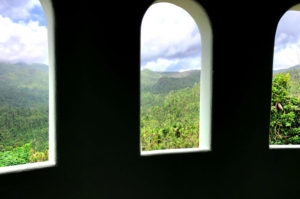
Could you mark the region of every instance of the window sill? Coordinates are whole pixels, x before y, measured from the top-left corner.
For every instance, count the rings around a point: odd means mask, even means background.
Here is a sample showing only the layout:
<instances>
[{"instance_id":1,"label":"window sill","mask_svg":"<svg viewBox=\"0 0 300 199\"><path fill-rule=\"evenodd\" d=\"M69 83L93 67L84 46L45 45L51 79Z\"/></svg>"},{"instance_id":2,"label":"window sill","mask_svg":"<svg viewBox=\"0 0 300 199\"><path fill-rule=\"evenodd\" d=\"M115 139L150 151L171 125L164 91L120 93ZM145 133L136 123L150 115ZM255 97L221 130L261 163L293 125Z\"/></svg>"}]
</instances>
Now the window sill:
<instances>
[{"instance_id":1,"label":"window sill","mask_svg":"<svg viewBox=\"0 0 300 199\"><path fill-rule=\"evenodd\" d=\"M47 161L43 162L31 163L20 165L8 166L4 167L0 167L0 175L3 174L19 172L27 171L35 169L39 169L43 168L54 167L56 165L54 161Z\"/></svg>"},{"instance_id":2,"label":"window sill","mask_svg":"<svg viewBox=\"0 0 300 199\"><path fill-rule=\"evenodd\" d=\"M269 145L269 149L300 149L300 145Z\"/></svg>"},{"instance_id":3,"label":"window sill","mask_svg":"<svg viewBox=\"0 0 300 199\"><path fill-rule=\"evenodd\" d=\"M143 156L162 155L169 154L171 154L185 153L198 152L208 152L211 150L207 148L185 148L183 149L169 149L161 150L145 151L141 151L140 155Z\"/></svg>"}]
</instances>

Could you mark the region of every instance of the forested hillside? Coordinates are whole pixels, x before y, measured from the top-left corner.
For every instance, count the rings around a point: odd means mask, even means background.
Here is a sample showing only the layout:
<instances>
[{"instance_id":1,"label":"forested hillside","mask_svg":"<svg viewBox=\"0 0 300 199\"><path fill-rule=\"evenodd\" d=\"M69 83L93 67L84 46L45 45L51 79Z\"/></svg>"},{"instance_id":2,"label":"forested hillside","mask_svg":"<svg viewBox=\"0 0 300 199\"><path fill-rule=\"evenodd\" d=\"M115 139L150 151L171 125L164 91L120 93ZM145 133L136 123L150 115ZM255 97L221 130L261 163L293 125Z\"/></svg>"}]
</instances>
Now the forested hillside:
<instances>
[{"instance_id":1,"label":"forested hillside","mask_svg":"<svg viewBox=\"0 0 300 199\"><path fill-rule=\"evenodd\" d=\"M30 65L22 63L14 64L4 63L0 63L0 166L6 166L46 160L48 156L48 72L48 66L41 64L32 64Z\"/></svg>"},{"instance_id":2,"label":"forested hillside","mask_svg":"<svg viewBox=\"0 0 300 199\"><path fill-rule=\"evenodd\" d=\"M189 148L197 148L199 144L199 113L200 91L200 86L199 82L200 78L200 70L194 70L182 72L156 72L148 70L143 70L141 73L141 130L141 142L142 150L146 151L164 149Z\"/></svg>"},{"instance_id":3,"label":"forested hillside","mask_svg":"<svg viewBox=\"0 0 300 199\"><path fill-rule=\"evenodd\" d=\"M195 70L183 72L156 72L144 69L141 73L141 119L140 123L141 133L141 143L142 151L146 151L163 149L192 148L198 147L199 143L199 124L200 80L200 71ZM274 71L272 86L272 95L270 124L270 144L300 144L300 66L296 66L288 69L278 71Z\"/></svg>"},{"instance_id":4,"label":"forested hillside","mask_svg":"<svg viewBox=\"0 0 300 199\"><path fill-rule=\"evenodd\" d=\"M141 91L144 92L149 92L157 94L166 94L171 91L174 90L179 90L188 87L192 88L194 85L194 83L199 83L200 79L200 70L193 70L182 72L156 72L146 69L141 72Z\"/></svg>"},{"instance_id":5,"label":"forested hillside","mask_svg":"<svg viewBox=\"0 0 300 199\"><path fill-rule=\"evenodd\" d=\"M296 96L296 97L300 98L300 65L296 65L296 66L285 69L274 71L274 75L279 74L281 73L285 75L285 74L289 73L290 85L289 91L292 96Z\"/></svg>"},{"instance_id":6,"label":"forested hillside","mask_svg":"<svg viewBox=\"0 0 300 199\"><path fill-rule=\"evenodd\" d=\"M300 144L300 66L299 65L286 69L274 71L273 75L272 90L271 113L270 118L270 144Z\"/></svg>"}]
</instances>

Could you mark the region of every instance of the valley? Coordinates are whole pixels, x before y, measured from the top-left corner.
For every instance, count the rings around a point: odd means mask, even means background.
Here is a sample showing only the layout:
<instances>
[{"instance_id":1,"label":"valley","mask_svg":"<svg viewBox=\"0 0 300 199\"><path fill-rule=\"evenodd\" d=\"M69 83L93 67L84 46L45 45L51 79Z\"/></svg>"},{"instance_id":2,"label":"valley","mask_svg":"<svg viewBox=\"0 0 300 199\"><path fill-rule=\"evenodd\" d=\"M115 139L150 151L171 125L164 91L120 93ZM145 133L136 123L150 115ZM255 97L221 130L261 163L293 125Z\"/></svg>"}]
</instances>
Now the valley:
<instances>
[{"instance_id":1,"label":"valley","mask_svg":"<svg viewBox=\"0 0 300 199\"><path fill-rule=\"evenodd\" d=\"M49 91L48 86L48 66L41 64L32 64L18 63L14 64L8 63L0 63L0 166L8 166L28 163L31 162L44 161L48 159L48 117L49 113L48 106Z\"/></svg>"},{"instance_id":2,"label":"valley","mask_svg":"<svg viewBox=\"0 0 300 199\"><path fill-rule=\"evenodd\" d=\"M200 70L194 70L182 72L156 72L148 70L143 70L141 73L141 119L140 123L141 133L141 145L143 151L184 148L198 148L199 142L199 113L200 91Z\"/></svg>"}]
</instances>

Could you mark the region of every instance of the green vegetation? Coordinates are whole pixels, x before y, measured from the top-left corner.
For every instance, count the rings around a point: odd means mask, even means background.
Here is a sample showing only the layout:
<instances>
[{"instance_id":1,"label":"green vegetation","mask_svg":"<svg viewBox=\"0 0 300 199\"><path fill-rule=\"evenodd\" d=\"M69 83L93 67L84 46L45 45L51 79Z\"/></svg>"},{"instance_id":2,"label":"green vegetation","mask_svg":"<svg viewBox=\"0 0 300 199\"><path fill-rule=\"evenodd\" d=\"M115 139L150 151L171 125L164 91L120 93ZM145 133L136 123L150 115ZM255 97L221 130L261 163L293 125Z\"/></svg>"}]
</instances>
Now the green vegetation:
<instances>
[{"instance_id":1,"label":"green vegetation","mask_svg":"<svg viewBox=\"0 0 300 199\"><path fill-rule=\"evenodd\" d=\"M140 134L142 151L147 151L165 149L188 148L196 148L199 144L199 115L200 87L199 83L200 71L193 71L166 73L156 72L144 69L141 73L141 119L140 124L141 136ZM279 71L274 73L272 88L272 95L269 138L270 144L300 144L300 66L296 66L291 68Z\"/></svg>"},{"instance_id":2,"label":"green vegetation","mask_svg":"<svg viewBox=\"0 0 300 199\"><path fill-rule=\"evenodd\" d=\"M199 115L200 87L199 83L200 77L200 71L195 70L193 71L165 73L160 73L147 70L143 70L141 74L141 140L142 150L145 151L165 149L188 148L197 148L199 144Z\"/></svg>"},{"instance_id":3,"label":"green vegetation","mask_svg":"<svg viewBox=\"0 0 300 199\"><path fill-rule=\"evenodd\" d=\"M200 79L200 70L193 70L182 72L155 72L147 69L142 71L141 76L141 91L144 92L148 92L156 94L166 94L173 90L177 90L187 88L185 87L190 87L190 88L194 86L194 83L199 83Z\"/></svg>"},{"instance_id":4,"label":"green vegetation","mask_svg":"<svg viewBox=\"0 0 300 199\"><path fill-rule=\"evenodd\" d=\"M9 166L21 164L25 164L29 162L30 158L30 144L27 144L22 147L18 147L13 149L10 151L0 152L0 167L3 166Z\"/></svg>"},{"instance_id":5,"label":"green vegetation","mask_svg":"<svg viewBox=\"0 0 300 199\"><path fill-rule=\"evenodd\" d=\"M10 166L22 164L45 161L48 160L48 151L47 149L41 152L34 152L33 147L32 149L31 143L28 143L21 147L17 147L10 151L0 152L0 167L6 166Z\"/></svg>"},{"instance_id":6,"label":"green vegetation","mask_svg":"<svg viewBox=\"0 0 300 199\"><path fill-rule=\"evenodd\" d=\"M300 144L300 110L299 87L299 78L298 74L294 75L295 70L291 70L293 75L290 81L290 73L288 72L276 74L274 75L272 85L272 98L271 105L270 128L270 134L269 138L270 144Z\"/></svg>"},{"instance_id":7,"label":"green vegetation","mask_svg":"<svg viewBox=\"0 0 300 199\"><path fill-rule=\"evenodd\" d=\"M48 159L48 66L40 64L35 64L29 65L20 63L16 64L0 63L0 166L6 166L29 163L30 162L44 161Z\"/></svg>"},{"instance_id":8,"label":"green vegetation","mask_svg":"<svg viewBox=\"0 0 300 199\"><path fill-rule=\"evenodd\" d=\"M296 65L296 66L281 70L275 71L275 74L277 74L281 73L285 75L285 74L289 73L290 75L290 86L289 91L292 96L300 98L300 65Z\"/></svg>"}]
</instances>

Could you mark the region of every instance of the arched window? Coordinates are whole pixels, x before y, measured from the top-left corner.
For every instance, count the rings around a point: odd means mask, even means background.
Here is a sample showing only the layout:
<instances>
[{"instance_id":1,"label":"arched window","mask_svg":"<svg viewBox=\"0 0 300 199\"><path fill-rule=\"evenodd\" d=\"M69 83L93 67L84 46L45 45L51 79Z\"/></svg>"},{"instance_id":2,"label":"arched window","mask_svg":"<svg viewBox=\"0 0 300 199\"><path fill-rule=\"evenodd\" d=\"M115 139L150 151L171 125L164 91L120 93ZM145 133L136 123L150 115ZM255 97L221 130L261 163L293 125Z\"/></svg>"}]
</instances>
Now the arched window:
<instances>
[{"instance_id":1,"label":"arched window","mask_svg":"<svg viewBox=\"0 0 300 199\"><path fill-rule=\"evenodd\" d=\"M269 143L271 148L296 148L300 147L300 29L299 25L300 21L300 3L286 12L279 21L275 38L273 69L272 92L271 104L270 127Z\"/></svg>"},{"instance_id":2,"label":"arched window","mask_svg":"<svg viewBox=\"0 0 300 199\"><path fill-rule=\"evenodd\" d=\"M197 3L193 1L183 1L171 0L169 1L156 1L153 5L149 7L144 16L141 27L141 54L140 75L141 79L140 90L140 145L141 155L152 155L156 154L190 152L201 151L209 151L211 143L211 108L212 86L212 33L210 23L207 15L203 8Z\"/></svg>"},{"instance_id":3,"label":"arched window","mask_svg":"<svg viewBox=\"0 0 300 199\"><path fill-rule=\"evenodd\" d=\"M55 85L54 28L54 21L51 1L47 0L4 0L0 2L0 174L5 173L47 167L55 165Z\"/></svg>"}]
</instances>

